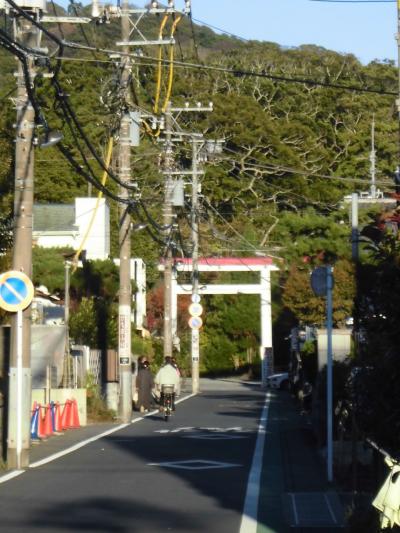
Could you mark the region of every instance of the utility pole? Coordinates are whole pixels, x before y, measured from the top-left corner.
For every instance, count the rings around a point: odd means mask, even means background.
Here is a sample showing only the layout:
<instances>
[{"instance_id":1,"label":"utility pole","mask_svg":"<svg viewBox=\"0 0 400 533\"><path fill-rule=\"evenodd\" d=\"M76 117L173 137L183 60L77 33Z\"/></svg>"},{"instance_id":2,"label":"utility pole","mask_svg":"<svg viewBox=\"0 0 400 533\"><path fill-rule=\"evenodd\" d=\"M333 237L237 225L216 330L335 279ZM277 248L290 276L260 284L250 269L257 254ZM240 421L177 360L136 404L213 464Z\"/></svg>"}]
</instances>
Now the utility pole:
<instances>
[{"instance_id":1,"label":"utility pole","mask_svg":"<svg viewBox=\"0 0 400 533\"><path fill-rule=\"evenodd\" d=\"M131 360L131 302L132 298L131 289L130 262L131 257L130 218L127 203L121 203L119 209L120 213L119 220L119 251L120 255L119 276L119 301L118 324L118 346L120 394L119 399L119 416L123 422L130 422L132 414L132 383ZM122 65L121 84L124 95L124 101L125 108L122 112L119 134L119 147L118 168L119 178L123 184L129 184L131 177L130 141L130 125L131 121L128 108L129 100L129 83L131 72L131 61L129 55L129 44L122 44L123 55L121 59ZM121 8L121 37L123 43L128 43L130 34L129 5L128 0L123 0ZM121 184L120 189L120 198L129 200L129 190Z\"/></svg>"},{"instance_id":2,"label":"utility pole","mask_svg":"<svg viewBox=\"0 0 400 533\"><path fill-rule=\"evenodd\" d=\"M199 274L198 265L199 232L198 211L198 155L199 149L198 144L194 138L192 144L192 210L191 214L192 242L193 247L192 254L192 302L198 303ZM200 354L199 343L199 328L191 328L191 340L192 378L192 392L196 394L199 392L199 358Z\"/></svg>"},{"instance_id":3,"label":"utility pole","mask_svg":"<svg viewBox=\"0 0 400 533\"><path fill-rule=\"evenodd\" d=\"M70 299L69 295L70 287L70 271L71 263L67 260L65 260L65 278L64 283L65 285L64 290L65 294L64 299L64 322L66 329L65 353L64 356L63 381L63 386L67 388L71 387L71 365L71 358L69 342L69 311Z\"/></svg>"},{"instance_id":4,"label":"utility pole","mask_svg":"<svg viewBox=\"0 0 400 533\"><path fill-rule=\"evenodd\" d=\"M195 106L192 107L188 104L183 107L172 108L169 101L165 108L165 144L164 159L165 193L163 214L164 218L164 226L170 235L174 219L172 206L173 184L172 176L186 174L180 170L176 171L173 170L174 163L172 145L173 142L182 142L184 137L188 137L195 138L196 134L179 131L173 134L172 128L173 118L173 113L179 115L184 112L209 112L213 110L212 102L204 108L200 102ZM173 263L172 250L170 244L170 237L168 237L166 254L164 264L164 357L172 356L173 343L172 318L172 269ZM203 139L202 134L197 134L198 138Z\"/></svg>"},{"instance_id":5,"label":"utility pole","mask_svg":"<svg viewBox=\"0 0 400 533\"><path fill-rule=\"evenodd\" d=\"M351 214L351 232L352 254L352 260L357 263L359 256L359 240L358 217L358 193L352 193Z\"/></svg>"},{"instance_id":6,"label":"utility pole","mask_svg":"<svg viewBox=\"0 0 400 533\"><path fill-rule=\"evenodd\" d=\"M373 115L372 123L371 128L371 141L370 164L371 187L370 189L372 199L376 199L376 162L375 139L375 116Z\"/></svg>"},{"instance_id":7,"label":"utility pole","mask_svg":"<svg viewBox=\"0 0 400 533\"><path fill-rule=\"evenodd\" d=\"M33 106L29 99L21 61L18 66L17 81L17 95L16 106L17 110L16 131L15 164L14 221L14 242L12 262L13 270L24 272L30 279L32 275L32 222L34 183L34 139L35 117ZM22 364L22 387L23 393L21 409L22 417L21 427L22 437L20 445L23 449L18 449L16 433L17 433L15 411L18 400L16 396L18 327L16 314L13 314L11 324L11 345L9 378L7 463L9 468L22 468L29 465L30 427L31 381L31 308L29 307L23 311ZM41 32L29 21L22 17L14 16L14 39L28 48L40 48ZM32 84L35 75L34 58L30 56L27 60L29 77ZM35 16L41 10L37 7L29 9Z\"/></svg>"},{"instance_id":8,"label":"utility pole","mask_svg":"<svg viewBox=\"0 0 400 533\"><path fill-rule=\"evenodd\" d=\"M400 0L397 0L397 31L396 38L397 42L398 60L398 96L396 100L397 109L398 113L399 126L398 137L398 147L399 151L398 155L400 159Z\"/></svg>"},{"instance_id":9,"label":"utility pole","mask_svg":"<svg viewBox=\"0 0 400 533\"><path fill-rule=\"evenodd\" d=\"M327 319L326 323L327 335L327 400L327 409L326 413L327 417L327 474L328 482L333 482L333 359L332 342L333 320L333 297L332 293L333 289L333 271L332 266L328 265L326 268L326 299Z\"/></svg>"},{"instance_id":10,"label":"utility pole","mask_svg":"<svg viewBox=\"0 0 400 533\"><path fill-rule=\"evenodd\" d=\"M167 234L167 240L164 269L164 343L163 348L164 358L172 356L173 341L172 330L172 271L173 261L170 237L172 231L173 217L172 200L173 184L171 174L173 167L172 138L172 115L170 102L168 101L165 112L165 159L164 163L165 175L165 182L164 186L165 190L163 216L164 224Z\"/></svg>"}]
</instances>

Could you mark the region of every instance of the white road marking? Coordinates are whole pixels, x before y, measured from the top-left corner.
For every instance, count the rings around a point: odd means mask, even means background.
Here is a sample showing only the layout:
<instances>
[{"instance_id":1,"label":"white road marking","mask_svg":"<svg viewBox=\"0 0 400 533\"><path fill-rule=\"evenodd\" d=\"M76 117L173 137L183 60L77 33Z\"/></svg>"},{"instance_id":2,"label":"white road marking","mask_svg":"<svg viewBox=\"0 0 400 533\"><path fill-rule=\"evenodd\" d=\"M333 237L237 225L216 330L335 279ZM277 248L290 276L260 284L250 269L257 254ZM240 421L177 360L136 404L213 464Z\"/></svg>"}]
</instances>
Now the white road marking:
<instances>
[{"instance_id":1,"label":"white road marking","mask_svg":"<svg viewBox=\"0 0 400 533\"><path fill-rule=\"evenodd\" d=\"M291 493L290 495L292 503L293 510L295 521L295 526L298 526L299 522L299 520L298 515L296 502L294 494Z\"/></svg>"},{"instance_id":2,"label":"white road marking","mask_svg":"<svg viewBox=\"0 0 400 533\"><path fill-rule=\"evenodd\" d=\"M336 517L326 493L324 494L324 498L326 502L328 509L329 512L334 523L337 524L337 520Z\"/></svg>"},{"instance_id":3,"label":"white road marking","mask_svg":"<svg viewBox=\"0 0 400 533\"><path fill-rule=\"evenodd\" d=\"M200 470L224 468L240 467L244 465L229 463L227 463L209 460L195 459L190 460L155 463L148 463L148 466L159 466L163 467L180 469L193 470Z\"/></svg>"},{"instance_id":4,"label":"white road marking","mask_svg":"<svg viewBox=\"0 0 400 533\"><path fill-rule=\"evenodd\" d=\"M267 393L258 428L258 433L251 468L248 479L246 494L239 533L256 533L258 524L257 519L262 465L265 439L270 399L270 393Z\"/></svg>"},{"instance_id":5,"label":"white road marking","mask_svg":"<svg viewBox=\"0 0 400 533\"><path fill-rule=\"evenodd\" d=\"M24 470L17 470L10 472L10 473L0 477L0 483L3 483L20 475L24 473L26 471Z\"/></svg>"},{"instance_id":6,"label":"white road marking","mask_svg":"<svg viewBox=\"0 0 400 533\"><path fill-rule=\"evenodd\" d=\"M190 439L211 440L215 441L216 440L232 440L245 439L249 437L239 435L231 434L223 434L219 433L205 434L199 433L201 434L183 435L182 438Z\"/></svg>"},{"instance_id":7,"label":"white road marking","mask_svg":"<svg viewBox=\"0 0 400 533\"><path fill-rule=\"evenodd\" d=\"M181 427L173 429L164 429L154 430L155 433L186 433L204 432L199 435L204 435L208 434L216 437L221 434L225 434L236 435L240 433L244 433L248 434L250 433L254 433L255 429L248 429L240 427L230 427L226 428L218 427Z\"/></svg>"}]
</instances>

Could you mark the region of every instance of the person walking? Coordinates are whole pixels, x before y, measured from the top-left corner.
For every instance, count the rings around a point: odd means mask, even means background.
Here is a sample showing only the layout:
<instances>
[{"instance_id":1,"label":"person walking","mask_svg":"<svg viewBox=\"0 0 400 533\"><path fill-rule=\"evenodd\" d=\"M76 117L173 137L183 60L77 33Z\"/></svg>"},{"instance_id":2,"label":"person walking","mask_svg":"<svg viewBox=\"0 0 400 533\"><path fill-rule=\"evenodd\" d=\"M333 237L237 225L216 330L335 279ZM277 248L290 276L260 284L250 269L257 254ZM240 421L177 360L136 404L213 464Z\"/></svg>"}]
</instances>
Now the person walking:
<instances>
[{"instance_id":1,"label":"person walking","mask_svg":"<svg viewBox=\"0 0 400 533\"><path fill-rule=\"evenodd\" d=\"M152 374L147 360L143 360L139 368L138 373L136 379L136 386L138 394L137 408L141 412L146 412L150 409L152 397L152 390L154 386L154 382Z\"/></svg>"}]
</instances>

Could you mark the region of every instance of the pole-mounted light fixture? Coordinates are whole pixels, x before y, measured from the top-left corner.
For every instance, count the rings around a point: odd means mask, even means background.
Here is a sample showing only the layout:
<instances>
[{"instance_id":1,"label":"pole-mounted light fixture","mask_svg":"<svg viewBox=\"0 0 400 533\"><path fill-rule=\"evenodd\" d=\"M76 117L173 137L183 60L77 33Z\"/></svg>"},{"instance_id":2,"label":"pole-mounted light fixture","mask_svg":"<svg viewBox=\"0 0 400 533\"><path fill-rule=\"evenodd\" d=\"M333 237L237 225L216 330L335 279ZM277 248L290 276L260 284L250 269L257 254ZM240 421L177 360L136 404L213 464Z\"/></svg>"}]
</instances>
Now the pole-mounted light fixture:
<instances>
[{"instance_id":1,"label":"pole-mounted light fixture","mask_svg":"<svg viewBox=\"0 0 400 533\"><path fill-rule=\"evenodd\" d=\"M38 139L37 143L39 147L44 148L50 147L53 146L62 140L63 136L63 135L60 131L56 130L46 130L44 137L42 139Z\"/></svg>"}]
</instances>

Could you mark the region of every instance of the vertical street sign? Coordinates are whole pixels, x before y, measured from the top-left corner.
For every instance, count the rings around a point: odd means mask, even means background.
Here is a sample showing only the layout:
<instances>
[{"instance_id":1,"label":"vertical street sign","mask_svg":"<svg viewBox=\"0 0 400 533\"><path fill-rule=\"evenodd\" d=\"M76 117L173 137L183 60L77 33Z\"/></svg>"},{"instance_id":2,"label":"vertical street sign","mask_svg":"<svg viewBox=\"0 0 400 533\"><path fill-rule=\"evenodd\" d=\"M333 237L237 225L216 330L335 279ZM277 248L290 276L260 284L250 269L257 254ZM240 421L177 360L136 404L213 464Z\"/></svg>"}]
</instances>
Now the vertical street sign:
<instances>
[{"instance_id":1,"label":"vertical street sign","mask_svg":"<svg viewBox=\"0 0 400 533\"><path fill-rule=\"evenodd\" d=\"M333 309L332 294L334 283L332 266L327 266L315 268L311 275L311 287L316 296L326 297L326 318L327 340L327 389L326 393L327 399L327 477L329 482L333 481L333 391L333 385L332 366L333 358L332 347Z\"/></svg>"},{"instance_id":2,"label":"vertical street sign","mask_svg":"<svg viewBox=\"0 0 400 533\"><path fill-rule=\"evenodd\" d=\"M24 410L23 405L27 403L24 399L23 374L22 364L23 352L23 310L30 305L34 294L34 288L32 283L28 276L22 272L18 271L9 271L0 275L0 307L7 311L17 313L16 330L16 368L10 368L9 395L8 449L15 449L16 468L21 470L22 464L21 457L23 445L23 436L24 432L23 423L24 420L30 420L30 416L24 417ZM25 443L26 447L30 443ZM28 404L27 409L31 408Z\"/></svg>"},{"instance_id":3,"label":"vertical street sign","mask_svg":"<svg viewBox=\"0 0 400 533\"><path fill-rule=\"evenodd\" d=\"M33 284L25 273L18 271L9 271L0 275L0 307L5 310L11 312L16 312L21 311L30 305L34 292Z\"/></svg>"}]
</instances>

